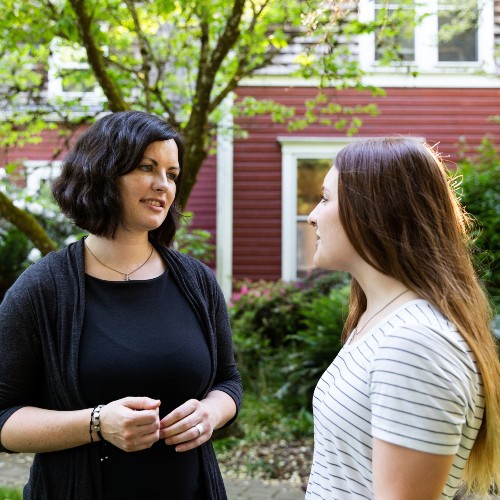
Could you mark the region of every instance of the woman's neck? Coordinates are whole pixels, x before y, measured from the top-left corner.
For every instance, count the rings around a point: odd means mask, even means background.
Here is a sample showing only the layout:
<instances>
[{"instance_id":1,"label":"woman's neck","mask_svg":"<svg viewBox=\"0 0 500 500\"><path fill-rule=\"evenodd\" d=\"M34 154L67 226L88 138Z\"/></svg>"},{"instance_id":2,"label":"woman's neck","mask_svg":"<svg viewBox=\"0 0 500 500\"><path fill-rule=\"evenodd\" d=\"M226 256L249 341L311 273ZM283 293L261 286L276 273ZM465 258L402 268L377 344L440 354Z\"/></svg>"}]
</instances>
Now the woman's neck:
<instances>
[{"instance_id":1,"label":"woman's neck","mask_svg":"<svg viewBox=\"0 0 500 500\"><path fill-rule=\"evenodd\" d=\"M365 313L368 316L381 308L408 288L405 284L398 280L382 273L369 266L364 272L354 276L365 294L367 302L367 307ZM410 291L401 296L401 303L419 297L414 293ZM398 306L399 300L393 305Z\"/></svg>"},{"instance_id":2,"label":"woman's neck","mask_svg":"<svg viewBox=\"0 0 500 500\"><path fill-rule=\"evenodd\" d=\"M108 261L119 262L124 264L137 262L143 260L151 250L151 243L149 242L147 233L139 236L131 235L128 236L118 235L113 239L101 237L90 234L86 239L86 245L97 255L103 260Z\"/></svg>"}]
</instances>

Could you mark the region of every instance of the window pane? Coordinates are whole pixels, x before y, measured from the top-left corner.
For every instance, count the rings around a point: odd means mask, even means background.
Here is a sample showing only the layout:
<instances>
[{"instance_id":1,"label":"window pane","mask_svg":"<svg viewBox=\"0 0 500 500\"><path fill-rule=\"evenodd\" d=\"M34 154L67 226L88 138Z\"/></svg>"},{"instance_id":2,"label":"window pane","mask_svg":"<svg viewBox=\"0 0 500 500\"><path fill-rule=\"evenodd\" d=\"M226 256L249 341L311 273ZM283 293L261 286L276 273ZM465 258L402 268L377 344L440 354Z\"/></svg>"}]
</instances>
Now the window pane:
<instances>
[{"instance_id":1,"label":"window pane","mask_svg":"<svg viewBox=\"0 0 500 500\"><path fill-rule=\"evenodd\" d=\"M321 196L321 190L324 178L333 163L333 159L299 159L297 165L297 209L298 215L308 215L314 208L319 201Z\"/></svg>"},{"instance_id":2,"label":"window pane","mask_svg":"<svg viewBox=\"0 0 500 500\"><path fill-rule=\"evenodd\" d=\"M297 163L297 273L297 277L301 278L307 274L313 267L313 258L315 251L315 243L316 239L315 230L307 222L307 217L320 200L322 184L327 172L331 167L333 163L332 159L299 159Z\"/></svg>"},{"instance_id":3,"label":"window pane","mask_svg":"<svg viewBox=\"0 0 500 500\"><path fill-rule=\"evenodd\" d=\"M439 13L439 61L445 62L448 61L478 61L478 44L477 37L478 33L477 26L477 12L468 11L467 16L461 15L463 13L448 9L444 6L441 6Z\"/></svg>"},{"instance_id":4,"label":"window pane","mask_svg":"<svg viewBox=\"0 0 500 500\"><path fill-rule=\"evenodd\" d=\"M375 9L376 22L381 23L381 27L377 31L375 35L375 60L388 62L401 61L415 61L415 39L414 34L415 18L413 9L408 7L388 8L381 6Z\"/></svg>"},{"instance_id":5,"label":"window pane","mask_svg":"<svg viewBox=\"0 0 500 500\"><path fill-rule=\"evenodd\" d=\"M316 239L315 229L307 223L307 220L297 220L297 278L304 278L313 268L313 259L316 249L315 245Z\"/></svg>"}]
</instances>

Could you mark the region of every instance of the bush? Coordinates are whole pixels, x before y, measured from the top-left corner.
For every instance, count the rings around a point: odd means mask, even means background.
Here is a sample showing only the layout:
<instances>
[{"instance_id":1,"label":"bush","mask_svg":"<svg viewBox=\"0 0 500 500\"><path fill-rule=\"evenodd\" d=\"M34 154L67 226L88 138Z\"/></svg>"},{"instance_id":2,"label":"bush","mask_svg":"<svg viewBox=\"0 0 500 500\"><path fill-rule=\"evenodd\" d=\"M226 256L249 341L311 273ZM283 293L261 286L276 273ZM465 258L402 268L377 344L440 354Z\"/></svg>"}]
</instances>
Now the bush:
<instances>
[{"instance_id":1,"label":"bush","mask_svg":"<svg viewBox=\"0 0 500 500\"><path fill-rule=\"evenodd\" d=\"M305 280L291 284L260 281L256 283L246 282L240 283L230 305L230 313L235 349L235 355L244 385L249 391L262 397L271 394L281 400L283 405L290 409L309 409L313 390L321 374L332 361L340 346L340 337L348 298L347 276L341 273L314 272Z\"/></svg>"},{"instance_id":2,"label":"bush","mask_svg":"<svg viewBox=\"0 0 500 500\"><path fill-rule=\"evenodd\" d=\"M31 246L29 241L26 236L10 223L5 222L0 224L0 302L6 291L28 265L27 259Z\"/></svg>"},{"instance_id":3,"label":"bush","mask_svg":"<svg viewBox=\"0 0 500 500\"><path fill-rule=\"evenodd\" d=\"M310 303L306 303L303 308L302 328L288 338L293 341L292 348L287 352L282 370L286 380L279 390L278 395L289 402L291 406L298 406L311 411L311 406L314 389L319 379L341 349L342 345L340 338L344 323L347 314L350 289L349 285L330 290L329 294L315 297Z\"/></svg>"},{"instance_id":4,"label":"bush","mask_svg":"<svg viewBox=\"0 0 500 500\"><path fill-rule=\"evenodd\" d=\"M473 235L475 237L474 250L475 264L496 309L500 309L500 169L500 154L490 139L484 138L474 155L465 156L465 148L457 164L458 168L457 173L461 178L461 183L457 189L462 203L466 209L475 219L476 225Z\"/></svg>"},{"instance_id":5,"label":"bush","mask_svg":"<svg viewBox=\"0 0 500 500\"><path fill-rule=\"evenodd\" d=\"M212 236L210 232L202 229L194 229L190 228L193 215L190 211L184 214L183 223L176 233L174 247L181 252L189 255L209 265L213 262L214 256L214 246L211 242Z\"/></svg>"}]
</instances>

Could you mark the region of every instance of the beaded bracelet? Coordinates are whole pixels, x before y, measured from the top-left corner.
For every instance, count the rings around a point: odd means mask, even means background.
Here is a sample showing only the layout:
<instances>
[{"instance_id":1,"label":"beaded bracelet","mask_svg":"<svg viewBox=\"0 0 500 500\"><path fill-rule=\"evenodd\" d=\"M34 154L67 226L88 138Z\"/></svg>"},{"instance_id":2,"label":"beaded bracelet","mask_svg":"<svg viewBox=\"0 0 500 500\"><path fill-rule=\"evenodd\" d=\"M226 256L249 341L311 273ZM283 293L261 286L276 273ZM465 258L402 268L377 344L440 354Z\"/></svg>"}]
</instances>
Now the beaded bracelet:
<instances>
[{"instance_id":1,"label":"beaded bracelet","mask_svg":"<svg viewBox=\"0 0 500 500\"><path fill-rule=\"evenodd\" d=\"M96 407L94 407L91 413L89 425L89 430L90 440L92 444L94 442L92 430L94 414Z\"/></svg>"},{"instance_id":2,"label":"beaded bracelet","mask_svg":"<svg viewBox=\"0 0 500 500\"><path fill-rule=\"evenodd\" d=\"M104 405L97 405L94 410L92 419L93 421L94 429L97 435L101 441L105 441L100 431L100 413Z\"/></svg>"}]
</instances>

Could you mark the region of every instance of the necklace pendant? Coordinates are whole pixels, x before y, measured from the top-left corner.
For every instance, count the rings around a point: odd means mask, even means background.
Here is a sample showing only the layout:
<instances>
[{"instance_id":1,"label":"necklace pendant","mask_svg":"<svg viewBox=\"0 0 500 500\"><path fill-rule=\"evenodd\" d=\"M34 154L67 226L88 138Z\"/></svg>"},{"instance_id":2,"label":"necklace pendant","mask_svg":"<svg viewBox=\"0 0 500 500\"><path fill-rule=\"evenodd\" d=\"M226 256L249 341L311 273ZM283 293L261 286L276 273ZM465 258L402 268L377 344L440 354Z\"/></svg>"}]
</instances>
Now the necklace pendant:
<instances>
[{"instance_id":1,"label":"necklace pendant","mask_svg":"<svg viewBox=\"0 0 500 500\"><path fill-rule=\"evenodd\" d=\"M125 274L124 277L124 281L130 281L130 279L129 274Z\"/></svg>"}]
</instances>

